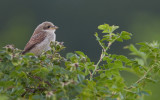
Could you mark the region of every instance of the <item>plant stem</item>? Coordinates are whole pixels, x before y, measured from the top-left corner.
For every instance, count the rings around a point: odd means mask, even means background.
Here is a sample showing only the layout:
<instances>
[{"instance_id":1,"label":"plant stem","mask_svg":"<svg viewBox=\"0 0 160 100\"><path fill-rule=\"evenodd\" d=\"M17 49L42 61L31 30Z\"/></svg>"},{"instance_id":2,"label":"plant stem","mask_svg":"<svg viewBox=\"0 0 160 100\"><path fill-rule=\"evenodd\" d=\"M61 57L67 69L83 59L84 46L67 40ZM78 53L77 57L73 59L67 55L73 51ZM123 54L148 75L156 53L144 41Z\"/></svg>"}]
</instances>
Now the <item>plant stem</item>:
<instances>
[{"instance_id":1,"label":"plant stem","mask_svg":"<svg viewBox=\"0 0 160 100\"><path fill-rule=\"evenodd\" d=\"M93 78L93 76L98 67L98 66L102 60L105 55L103 51L103 50L102 48L102 52L99 60L95 66L95 68L90 76L90 80L94 79Z\"/></svg>"},{"instance_id":2,"label":"plant stem","mask_svg":"<svg viewBox=\"0 0 160 100\"><path fill-rule=\"evenodd\" d=\"M99 43L102 48L102 50L101 55L99 60L95 66L95 68L90 76L90 80L93 80L93 76L95 73L101 61L102 61L106 54L105 55L106 52L110 47L116 40L117 39L120 37L120 36L114 39L112 40L114 41L109 41L109 42L107 46L108 47L103 46L103 44L98 40ZM112 37L111 32L110 34L109 32L110 36L110 40Z\"/></svg>"},{"instance_id":3,"label":"plant stem","mask_svg":"<svg viewBox=\"0 0 160 100\"><path fill-rule=\"evenodd\" d=\"M144 72L146 73L138 80L133 84L138 84L139 83L143 80L145 79L148 74L155 66L153 64L152 67L151 67L146 71L148 72ZM129 89L136 88L134 86L130 86L130 87L127 88Z\"/></svg>"},{"instance_id":4,"label":"plant stem","mask_svg":"<svg viewBox=\"0 0 160 100\"><path fill-rule=\"evenodd\" d=\"M105 53L109 48L113 42L109 42L107 47L105 49L104 47L101 43L101 42L98 43L101 45L102 49L101 55L99 60L96 65L95 68L90 76L90 80L94 79L93 78L93 74L94 75L101 61L102 61L106 54Z\"/></svg>"}]
</instances>

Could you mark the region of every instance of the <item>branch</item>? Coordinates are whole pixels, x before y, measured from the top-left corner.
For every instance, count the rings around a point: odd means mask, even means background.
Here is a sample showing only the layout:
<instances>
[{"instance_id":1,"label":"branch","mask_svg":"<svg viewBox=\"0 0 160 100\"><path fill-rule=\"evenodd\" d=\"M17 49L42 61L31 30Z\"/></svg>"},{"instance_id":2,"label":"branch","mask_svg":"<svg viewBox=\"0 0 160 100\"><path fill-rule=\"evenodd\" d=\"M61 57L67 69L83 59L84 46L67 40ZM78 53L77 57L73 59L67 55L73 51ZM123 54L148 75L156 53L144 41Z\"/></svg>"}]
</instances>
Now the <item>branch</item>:
<instances>
[{"instance_id":1,"label":"branch","mask_svg":"<svg viewBox=\"0 0 160 100\"><path fill-rule=\"evenodd\" d=\"M93 76L97 69L100 63L100 61L101 63L106 54L105 53L110 47L113 42L109 42L107 47L105 49L104 47L100 41L98 41L102 48L102 50L99 61L97 63L95 66L95 68L90 76L90 80L94 79L93 78Z\"/></svg>"},{"instance_id":2,"label":"branch","mask_svg":"<svg viewBox=\"0 0 160 100\"><path fill-rule=\"evenodd\" d=\"M31 92L29 93L34 93L38 91L45 91L47 89L44 87L40 87L41 85L39 82L39 86L36 88L32 88L26 87L25 91L26 90L24 93L22 93L21 97L24 97L27 93ZM39 81L43 81L45 83L50 87L52 86L50 82L46 81L45 81L39 77L37 76L29 75L28 73L29 77L30 77L34 79L38 79Z\"/></svg>"},{"instance_id":3,"label":"branch","mask_svg":"<svg viewBox=\"0 0 160 100\"><path fill-rule=\"evenodd\" d=\"M138 84L146 78L146 77L149 73L155 66L151 65L153 66L149 68L141 78L134 83L134 84ZM136 88L132 85L129 87L127 88L129 89Z\"/></svg>"},{"instance_id":4,"label":"branch","mask_svg":"<svg viewBox=\"0 0 160 100\"><path fill-rule=\"evenodd\" d=\"M93 78L93 76L97 69L100 63L101 61L102 63L102 61L106 54L105 55L106 52L110 47L120 36L116 38L112 41L109 41L109 42L106 48L104 47L100 41L98 41L100 45L102 48L102 52L99 60L95 66L95 68L90 76L90 80L94 79ZM112 36L113 35L110 35L110 39ZM110 32L110 34L111 34L111 33Z\"/></svg>"}]
</instances>

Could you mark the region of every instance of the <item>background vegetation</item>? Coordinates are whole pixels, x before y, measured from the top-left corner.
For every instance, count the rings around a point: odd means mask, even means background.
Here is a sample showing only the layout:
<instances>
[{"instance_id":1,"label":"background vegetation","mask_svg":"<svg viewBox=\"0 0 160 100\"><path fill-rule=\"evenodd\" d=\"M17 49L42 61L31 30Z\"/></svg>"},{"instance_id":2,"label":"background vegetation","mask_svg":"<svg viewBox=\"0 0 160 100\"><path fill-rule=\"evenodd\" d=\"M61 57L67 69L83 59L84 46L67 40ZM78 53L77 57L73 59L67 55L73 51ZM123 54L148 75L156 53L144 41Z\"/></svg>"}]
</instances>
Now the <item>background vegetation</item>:
<instances>
[{"instance_id":1,"label":"background vegetation","mask_svg":"<svg viewBox=\"0 0 160 100\"><path fill-rule=\"evenodd\" d=\"M140 0L142 1L136 0L132 1L126 0L120 1L122 0L103 0L99 1L95 0L86 0L88 1L78 0L75 1L71 0L50 0L46 1L42 0L36 1L24 1L16 0L12 1L8 0L0 0L0 15L1 13L0 20L0 47L3 47L8 44L14 44L18 48L23 50L24 46L29 39L34 30L36 26L42 22L47 20L52 22L56 25L60 27L56 32L57 36L57 41L64 41L66 47L67 47L63 53L65 54L68 52L78 51L83 51L87 56L93 60L91 61L97 61L99 58L101 50L94 38L93 33L97 31L97 26L101 24L106 23L121 26L121 28L117 31L125 30L133 33L132 39L126 42L113 44L111 49L107 52L114 54L129 54L128 50L123 50L123 47L131 43L135 43L144 41L148 41L159 40L159 34L160 28L159 30L160 16L159 12L160 6L159 8L160 0ZM153 90L152 96L145 98L146 100L150 100L159 98L158 89L159 91L159 81L156 85L152 84L147 87ZM126 78L128 82L132 82L136 79L132 74L126 73L122 73Z\"/></svg>"},{"instance_id":2,"label":"background vegetation","mask_svg":"<svg viewBox=\"0 0 160 100\"><path fill-rule=\"evenodd\" d=\"M126 57L127 56L113 54L109 54L108 51L113 43L117 41L122 42L126 40L130 39L132 34L125 31L118 33L113 32L120 27L116 26L110 26L107 24L99 25L98 29L102 30L103 37L99 37L98 33L95 33L95 36L102 50L99 60L96 62L92 62L83 52L79 51L75 51L75 53L67 53L66 57L62 57L58 52L65 48L62 42L57 42L51 43L52 50L46 52L39 56L38 57L31 53L25 55L21 55L21 50L15 48L11 45L4 46L5 50L1 50L0 55L0 91L1 95L4 97L3 100L7 100L10 99L15 100L19 99L40 100L96 100L144 100L144 95L148 95L151 94L151 91L144 89L148 83L156 83L156 80L160 73L159 69L160 61L160 46L158 42L148 43L137 43L141 46L138 50L134 45L130 45L126 47L131 51L131 54L137 57L131 60ZM137 76L138 78L136 81L129 84L126 80L121 74L122 71L127 71Z\"/></svg>"}]
</instances>

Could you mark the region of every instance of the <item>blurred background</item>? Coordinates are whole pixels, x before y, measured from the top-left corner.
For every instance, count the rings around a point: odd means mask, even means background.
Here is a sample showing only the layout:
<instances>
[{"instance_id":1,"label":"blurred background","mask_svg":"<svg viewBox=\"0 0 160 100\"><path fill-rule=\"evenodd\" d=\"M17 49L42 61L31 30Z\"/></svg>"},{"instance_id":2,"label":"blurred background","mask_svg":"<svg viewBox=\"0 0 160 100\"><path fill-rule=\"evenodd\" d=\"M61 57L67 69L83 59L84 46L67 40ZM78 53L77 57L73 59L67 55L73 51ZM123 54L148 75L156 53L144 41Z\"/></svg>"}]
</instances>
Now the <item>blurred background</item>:
<instances>
[{"instance_id":1,"label":"blurred background","mask_svg":"<svg viewBox=\"0 0 160 100\"><path fill-rule=\"evenodd\" d=\"M35 28L41 23L45 21L51 21L60 28L56 31L57 37L57 41L63 41L65 46L67 47L63 53L78 51L82 51L90 57L93 61L97 61L100 55L101 49L94 37L95 32L101 32L97 28L98 25L106 23L112 25L116 25L120 26L119 32L123 30L126 31L131 32L133 35L131 40L120 43L115 43L111 48L109 52L119 54L123 54L127 55L129 52L128 50L124 50L123 47L130 44L134 44L138 42L143 42L145 41L150 42L154 40L160 40L160 5L160 1L158 0L98 0L25 0L0 0L0 48L8 44L14 44L18 49L23 49L26 44L30 38ZM144 100L158 100L160 97L159 93L160 91L160 85L159 87L160 81L156 84L151 84L146 88L152 90L152 96L146 96ZM135 78L131 75L127 75L129 79Z\"/></svg>"}]
</instances>

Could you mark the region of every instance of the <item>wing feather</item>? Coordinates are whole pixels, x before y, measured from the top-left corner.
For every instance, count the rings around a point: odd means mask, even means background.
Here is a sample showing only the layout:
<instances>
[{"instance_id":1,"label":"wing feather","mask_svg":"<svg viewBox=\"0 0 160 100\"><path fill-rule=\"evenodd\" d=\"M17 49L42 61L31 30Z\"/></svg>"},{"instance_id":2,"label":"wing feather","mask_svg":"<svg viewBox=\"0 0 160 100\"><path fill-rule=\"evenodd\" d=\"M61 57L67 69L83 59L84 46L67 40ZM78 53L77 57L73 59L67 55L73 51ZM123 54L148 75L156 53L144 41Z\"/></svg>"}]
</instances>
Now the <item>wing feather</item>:
<instances>
[{"instance_id":1,"label":"wing feather","mask_svg":"<svg viewBox=\"0 0 160 100\"><path fill-rule=\"evenodd\" d=\"M21 53L24 54L28 52L38 44L42 41L44 40L47 35L45 31L41 31L40 33L33 35L29 41L26 45L23 52Z\"/></svg>"}]
</instances>

